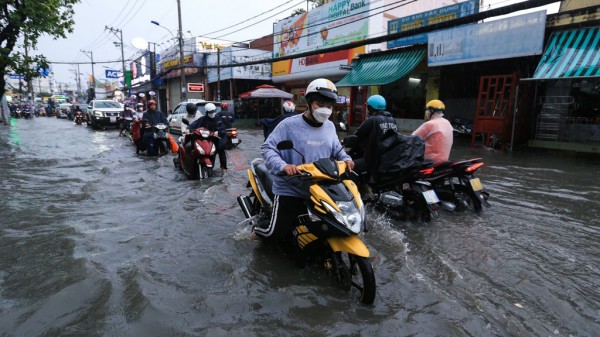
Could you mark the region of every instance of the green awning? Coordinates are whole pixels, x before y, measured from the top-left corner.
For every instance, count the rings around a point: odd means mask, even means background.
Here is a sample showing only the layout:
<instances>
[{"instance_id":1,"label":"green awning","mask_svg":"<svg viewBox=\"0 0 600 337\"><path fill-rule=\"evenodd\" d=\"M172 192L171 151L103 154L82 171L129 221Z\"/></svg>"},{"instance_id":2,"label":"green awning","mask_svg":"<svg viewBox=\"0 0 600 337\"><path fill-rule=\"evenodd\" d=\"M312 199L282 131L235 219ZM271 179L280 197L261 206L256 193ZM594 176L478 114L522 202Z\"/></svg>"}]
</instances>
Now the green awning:
<instances>
[{"instance_id":1,"label":"green awning","mask_svg":"<svg viewBox=\"0 0 600 337\"><path fill-rule=\"evenodd\" d=\"M532 79L534 80L545 79L554 79L584 77L595 77L600 76L600 27L594 27L552 32L549 42Z\"/></svg>"},{"instance_id":2,"label":"green awning","mask_svg":"<svg viewBox=\"0 0 600 337\"><path fill-rule=\"evenodd\" d=\"M377 56L360 59L357 65L343 78L335 85L341 87L347 86L378 85L388 84L405 76L415 68L421 61L427 52L423 49L416 50L404 51L396 53L388 53Z\"/></svg>"}]
</instances>

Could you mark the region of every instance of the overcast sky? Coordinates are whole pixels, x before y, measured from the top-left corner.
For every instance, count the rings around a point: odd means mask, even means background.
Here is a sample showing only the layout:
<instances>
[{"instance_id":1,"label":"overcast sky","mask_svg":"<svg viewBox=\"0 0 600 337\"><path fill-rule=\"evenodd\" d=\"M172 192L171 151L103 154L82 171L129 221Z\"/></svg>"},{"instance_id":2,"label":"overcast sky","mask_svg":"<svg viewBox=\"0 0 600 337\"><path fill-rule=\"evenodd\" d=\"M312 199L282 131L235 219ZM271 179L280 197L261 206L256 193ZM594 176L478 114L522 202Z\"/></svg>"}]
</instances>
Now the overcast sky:
<instances>
[{"instance_id":1,"label":"overcast sky","mask_svg":"<svg viewBox=\"0 0 600 337\"><path fill-rule=\"evenodd\" d=\"M49 61L64 63L88 63L79 65L83 85L92 71L89 57L80 50L92 51L95 63L94 70L96 78L103 80L106 68L121 70L121 49L113 44L119 41L118 37L105 28L106 26L122 30L123 36L125 60L129 60L140 51L131 44L133 38L140 37L148 41L157 43L157 53L171 44L172 34L177 35L178 23L177 0L83 0L75 6L75 21L74 32L65 39L55 40L46 37L41 39L37 47L37 53L45 55ZM181 0L182 27L185 37L202 36L233 41L247 41L273 33L273 23L290 16L295 8L307 8L306 0ZM52 68L57 82L74 84L77 66L53 63ZM484 4L502 6L525 0L485 0ZM161 27L151 24L151 20L159 22ZM100 63L108 61L117 61L113 63ZM453 3L457 0L449 0Z\"/></svg>"},{"instance_id":2,"label":"overcast sky","mask_svg":"<svg viewBox=\"0 0 600 337\"><path fill-rule=\"evenodd\" d=\"M37 47L37 54L44 54L50 62L90 62L90 58L79 50L92 50L95 64L94 71L98 79L104 78L105 66L114 69L121 70L121 49L112 43L120 41L117 37L104 28L107 26L122 30L123 34L125 60L130 59L138 50L130 43L134 37L141 37L151 42L162 43L170 43L172 36L168 29L177 37L178 27L177 0L83 0L75 6L75 21L74 32L65 39L55 40L43 37ZM306 0L181 0L182 28L185 37L198 36L202 35L223 40L245 41L261 37L272 33L273 23L290 15L295 8L306 8ZM58 82L75 83L76 66L53 64L52 69ZM80 64L80 71L86 78L92 73L91 64ZM112 64L100 64L95 62L120 61ZM158 21L163 28L150 23L151 20ZM157 45L157 52L163 49ZM240 30L247 25L251 27Z\"/></svg>"}]
</instances>

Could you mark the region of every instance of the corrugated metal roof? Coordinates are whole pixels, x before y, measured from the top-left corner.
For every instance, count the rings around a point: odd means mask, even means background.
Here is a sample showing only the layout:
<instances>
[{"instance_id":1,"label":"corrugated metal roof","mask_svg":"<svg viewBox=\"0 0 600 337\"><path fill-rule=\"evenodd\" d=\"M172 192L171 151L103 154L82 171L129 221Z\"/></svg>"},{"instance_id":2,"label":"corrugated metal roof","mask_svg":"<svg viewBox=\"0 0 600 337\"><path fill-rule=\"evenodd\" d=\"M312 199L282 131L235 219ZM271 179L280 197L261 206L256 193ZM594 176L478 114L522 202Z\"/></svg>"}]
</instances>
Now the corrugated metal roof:
<instances>
[{"instance_id":1,"label":"corrugated metal roof","mask_svg":"<svg viewBox=\"0 0 600 337\"><path fill-rule=\"evenodd\" d=\"M421 61L425 55L426 51L422 48L417 50L404 51L396 53L388 53L373 57L360 59L357 65L342 79L335 85L339 87L367 85L381 85L390 83L399 79L405 76L415 68Z\"/></svg>"}]
</instances>

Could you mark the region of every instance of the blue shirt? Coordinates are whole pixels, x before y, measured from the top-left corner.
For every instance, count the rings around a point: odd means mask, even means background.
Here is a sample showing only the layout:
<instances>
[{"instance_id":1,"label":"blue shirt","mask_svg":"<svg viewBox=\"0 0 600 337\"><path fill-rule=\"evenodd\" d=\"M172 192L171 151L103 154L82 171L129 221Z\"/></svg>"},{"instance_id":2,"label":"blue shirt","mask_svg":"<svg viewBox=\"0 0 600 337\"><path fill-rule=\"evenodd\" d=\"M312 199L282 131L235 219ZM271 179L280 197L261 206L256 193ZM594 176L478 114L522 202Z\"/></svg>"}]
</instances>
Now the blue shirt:
<instances>
[{"instance_id":1,"label":"blue shirt","mask_svg":"<svg viewBox=\"0 0 600 337\"><path fill-rule=\"evenodd\" d=\"M305 163L310 163L322 158L334 158L345 161L352 159L344 150L337 137L334 124L328 120L319 127L315 127L308 124L303 118L302 113L282 120L273 131L266 140L261 147L262 155L266 165L270 173L274 174L273 193L277 195L293 196L307 198L309 193L304 186L296 185L292 183L295 179L290 180L289 176L280 176L285 166L289 164L299 165L303 164L302 157L298 152L304 155ZM294 150L277 150L277 144L284 140L291 140L294 144Z\"/></svg>"}]
</instances>

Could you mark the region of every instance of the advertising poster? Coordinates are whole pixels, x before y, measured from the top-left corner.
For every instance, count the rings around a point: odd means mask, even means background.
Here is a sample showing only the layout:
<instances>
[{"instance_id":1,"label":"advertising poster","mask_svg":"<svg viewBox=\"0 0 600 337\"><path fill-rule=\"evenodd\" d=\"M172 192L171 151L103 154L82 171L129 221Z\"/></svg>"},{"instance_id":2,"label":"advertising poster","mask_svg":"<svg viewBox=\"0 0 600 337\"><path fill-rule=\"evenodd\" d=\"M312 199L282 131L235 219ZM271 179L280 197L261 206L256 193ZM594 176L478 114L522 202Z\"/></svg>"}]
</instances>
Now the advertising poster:
<instances>
[{"instance_id":1,"label":"advertising poster","mask_svg":"<svg viewBox=\"0 0 600 337\"><path fill-rule=\"evenodd\" d=\"M321 48L327 48L368 38L368 19L370 7L378 1L356 0L338 0L314 9L308 12L279 21L274 28L274 46L273 57L279 57L311 51Z\"/></svg>"}]
</instances>

